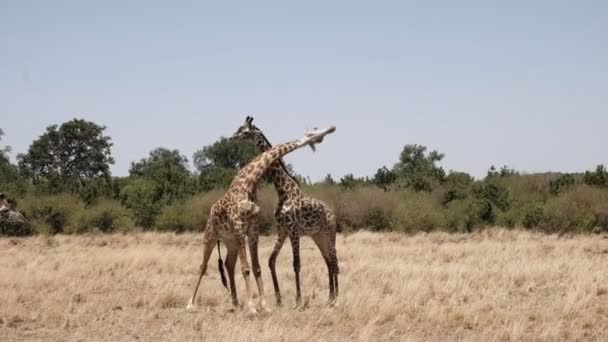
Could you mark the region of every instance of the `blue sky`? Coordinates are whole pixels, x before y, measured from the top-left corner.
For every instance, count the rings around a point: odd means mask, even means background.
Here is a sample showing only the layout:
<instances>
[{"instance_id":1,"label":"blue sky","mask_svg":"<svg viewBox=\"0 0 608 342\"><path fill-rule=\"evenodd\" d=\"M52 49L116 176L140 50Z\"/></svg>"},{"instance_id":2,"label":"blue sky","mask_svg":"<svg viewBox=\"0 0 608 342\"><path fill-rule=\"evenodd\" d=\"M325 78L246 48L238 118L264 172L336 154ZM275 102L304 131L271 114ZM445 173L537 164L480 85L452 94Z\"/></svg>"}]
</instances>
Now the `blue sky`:
<instances>
[{"instance_id":1,"label":"blue sky","mask_svg":"<svg viewBox=\"0 0 608 342\"><path fill-rule=\"evenodd\" d=\"M301 137L305 129L333 124L339 129L313 153L308 149L295 152L286 158L299 172L316 180L331 172L336 177L349 173L371 176L381 165L393 166L404 144L422 144L447 154L442 164L448 170L464 170L480 178L491 165L507 165L522 171L581 171L608 162L606 132L608 128L608 1L427 1L423 2L401 1L212 2L202 1L0 1L0 126L5 132L4 143L13 146L13 156L27 151L28 146L49 125L78 117L104 124L114 143L114 175L126 175L131 161L144 157L155 147L177 148L191 160L194 151L232 133L250 113L274 144Z\"/></svg>"}]
</instances>

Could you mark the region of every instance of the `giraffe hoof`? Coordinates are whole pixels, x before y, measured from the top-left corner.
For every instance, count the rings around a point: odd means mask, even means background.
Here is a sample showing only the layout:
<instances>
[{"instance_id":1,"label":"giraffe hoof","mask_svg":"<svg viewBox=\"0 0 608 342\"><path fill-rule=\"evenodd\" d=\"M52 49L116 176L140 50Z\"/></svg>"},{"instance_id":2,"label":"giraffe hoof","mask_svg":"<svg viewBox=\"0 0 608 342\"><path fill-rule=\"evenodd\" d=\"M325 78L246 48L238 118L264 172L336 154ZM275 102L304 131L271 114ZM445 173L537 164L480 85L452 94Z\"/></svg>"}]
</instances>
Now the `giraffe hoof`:
<instances>
[{"instance_id":1,"label":"giraffe hoof","mask_svg":"<svg viewBox=\"0 0 608 342\"><path fill-rule=\"evenodd\" d=\"M191 298L186 308L187 311L189 312L193 312L194 310L194 305L192 300Z\"/></svg>"},{"instance_id":2,"label":"giraffe hoof","mask_svg":"<svg viewBox=\"0 0 608 342\"><path fill-rule=\"evenodd\" d=\"M247 316L250 317L256 317L258 316L258 312L255 308L251 307L248 310Z\"/></svg>"},{"instance_id":3,"label":"giraffe hoof","mask_svg":"<svg viewBox=\"0 0 608 342\"><path fill-rule=\"evenodd\" d=\"M260 311L264 314L270 314L272 311L267 307L266 303L260 303Z\"/></svg>"}]
</instances>

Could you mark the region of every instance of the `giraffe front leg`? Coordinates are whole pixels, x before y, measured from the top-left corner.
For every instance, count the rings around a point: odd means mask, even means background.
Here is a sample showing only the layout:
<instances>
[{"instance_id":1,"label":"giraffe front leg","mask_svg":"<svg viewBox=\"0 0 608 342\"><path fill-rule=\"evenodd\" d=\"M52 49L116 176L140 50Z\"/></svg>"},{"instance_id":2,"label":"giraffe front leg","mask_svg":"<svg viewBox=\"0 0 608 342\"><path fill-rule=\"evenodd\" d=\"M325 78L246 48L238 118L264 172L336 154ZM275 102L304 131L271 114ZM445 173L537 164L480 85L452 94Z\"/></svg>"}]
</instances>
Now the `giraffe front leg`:
<instances>
[{"instance_id":1,"label":"giraffe front leg","mask_svg":"<svg viewBox=\"0 0 608 342\"><path fill-rule=\"evenodd\" d=\"M301 303L301 299L300 276L300 268L301 268L299 251L300 253L299 244L299 235L296 233L292 235L291 234L290 238L293 254L293 266L295 275L296 289L296 306L299 306Z\"/></svg>"},{"instance_id":2,"label":"giraffe front leg","mask_svg":"<svg viewBox=\"0 0 608 342\"><path fill-rule=\"evenodd\" d=\"M250 280L250 267L247 259L246 242L246 237L244 233L239 233L237 236L237 244L242 274L245 282L247 295L247 305L250 313L256 316L257 311L253 302ZM240 231L243 232L243 230Z\"/></svg>"}]
</instances>

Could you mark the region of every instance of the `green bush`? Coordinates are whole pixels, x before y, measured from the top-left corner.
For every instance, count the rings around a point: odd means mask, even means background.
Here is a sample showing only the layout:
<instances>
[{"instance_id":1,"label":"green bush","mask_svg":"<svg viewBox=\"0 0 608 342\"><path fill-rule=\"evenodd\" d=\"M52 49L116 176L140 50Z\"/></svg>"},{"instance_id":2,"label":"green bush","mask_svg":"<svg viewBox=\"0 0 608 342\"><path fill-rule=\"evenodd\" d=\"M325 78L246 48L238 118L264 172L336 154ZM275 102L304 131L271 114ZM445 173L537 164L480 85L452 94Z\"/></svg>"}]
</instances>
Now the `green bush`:
<instances>
[{"instance_id":1,"label":"green bush","mask_svg":"<svg viewBox=\"0 0 608 342\"><path fill-rule=\"evenodd\" d=\"M472 177L466 173L460 172L450 172L448 176L445 179L443 186L443 192L442 199L444 205L452 201L467 198L471 194L474 181Z\"/></svg>"},{"instance_id":2,"label":"green bush","mask_svg":"<svg viewBox=\"0 0 608 342\"><path fill-rule=\"evenodd\" d=\"M160 230L181 231L202 231L208 219L210 208L224 193L224 191L213 191L203 194L198 194L187 199L183 203L179 203L172 205L163 208L159 216L155 227Z\"/></svg>"},{"instance_id":3,"label":"green bush","mask_svg":"<svg viewBox=\"0 0 608 342\"><path fill-rule=\"evenodd\" d=\"M545 219L544 209L542 205L537 203L538 204L533 204L529 206L525 209L523 218L522 223L524 227L529 228L535 228L540 227L543 223Z\"/></svg>"},{"instance_id":4,"label":"green bush","mask_svg":"<svg viewBox=\"0 0 608 342\"><path fill-rule=\"evenodd\" d=\"M142 179L135 179L127 185L123 187L120 193L121 204L132 210L136 224L147 229L153 227L160 212L163 205L161 198L160 190L154 181Z\"/></svg>"},{"instance_id":5,"label":"green bush","mask_svg":"<svg viewBox=\"0 0 608 342\"><path fill-rule=\"evenodd\" d=\"M549 200L545 207L545 219L542 228L548 232L591 232L597 229L604 229L608 228L606 224L606 214L608 211L608 192L606 191L584 185L577 187L570 191Z\"/></svg>"},{"instance_id":6,"label":"green bush","mask_svg":"<svg viewBox=\"0 0 608 342\"><path fill-rule=\"evenodd\" d=\"M78 229L74 230L76 226L76 220L82 213L85 207L84 202L77 195L62 193L64 194L50 195L28 196L20 200L20 208L31 221L33 231L37 233L54 234L67 232L78 232Z\"/></svg>"},{"instance_id":7,"label":"green bush","mask_svg":"<svg viewBox=\"0 0 608 342\"><path fill-rule=\"evenodd\" d=\"M409 233L414 233L419 231L423 231L427 232L435 230L444 229L448 227L448 220L442 207L440 199L436 194L424 192L405 192L395 212L396 220L395 229Z\"/></svg>"},{"instance_id":8,"label":"green bush","mask_svg":"<svg viewBox=\"0 0 608 342\"><path fill-rule=\"evenodd\" d=\"M556 196L563 192L571 189L575 184L575 179L573 175L569 174L565 174L558 177L557 179L550 181L549 186L550 190L549 191L552 195Z\"/></svg>"},{"instance_id":9,"label":"green bush","mask_svg":"<svg viewBox=\"0 0 608 342\"><path fill-rule=\"evenodd\" d=\"M598 165L595 171L586 171L584 175L584 183L590 186L605 188L608 188L608 172L604 165Z\"/></svg>"},{"instance_id":10,"label":"green bush","mask_svg":"<svg viewBox=\"0 0 608 342\"><path fill-rule=\"evenodd\" d=\"M191 226L186 220L185 211L185 207L183 203L177 203L172 205L166 206L162 209L159 215L155 225L156 229L163 231L173 231L182 232L186 230L190 230Z\"/></svg>"},{"instance_id":11,"label":"green bush","mask_svg":"<svg viewBox=\"0 0 608 342\"><path fill-rule=\"evenodd\" d=\"M66 233L78 233L87 232L96 229L105 233L109 233L119 231L125 232L133 229L134 225L132 214L118 202L114 200L103 199L96 204L83 210L77 218L75 224L70 228L75 231L66 231Z\"/></svg>"}]
</instances>

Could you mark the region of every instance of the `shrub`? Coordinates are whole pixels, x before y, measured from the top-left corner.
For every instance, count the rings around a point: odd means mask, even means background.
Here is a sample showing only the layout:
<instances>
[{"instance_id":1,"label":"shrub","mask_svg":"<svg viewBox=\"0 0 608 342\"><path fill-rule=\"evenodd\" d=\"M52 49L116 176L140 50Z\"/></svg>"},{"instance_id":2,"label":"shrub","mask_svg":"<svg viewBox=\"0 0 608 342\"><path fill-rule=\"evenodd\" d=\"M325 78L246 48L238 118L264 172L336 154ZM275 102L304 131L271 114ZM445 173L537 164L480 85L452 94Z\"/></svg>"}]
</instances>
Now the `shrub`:
<instances>
[{"instance_id":1,"label":"shrub","mask_svg":"<svg viewBox=\"0 0 608 342\"><path fill-rule=\"evenodd\" d=\"M584 175L584 183L590 186L601 187L605 188L608 187L608 172L604 165L598 165L595 171L586 171Z\"/></svg>"},{"instance_id":2,"label":"shrub","mask_svg":"<svg viewBox=\"0 0 608 342\"><path fill-rule=\"evenodd\" d=\"M102 232L107 233L118 231L129 231L133 229L134 225L132 214L129 210L121 206L118 201L105 199L99 201L96 205L89 207L82 211L76 219L75 225L71 228L76 230L72 233L78 233L90 231L93 229L97 229Z\"/></svg>"},{"instance_id":3,"label":"shrub","mask_svg":"<svg viewBox=\"0 0 608 342\"><path fill-rule=\"evenodd\" d=\"M570 191L549 200L546 205L545 210L545 219L542 228L548 232L589 232L593 231L597 228L607 229L605 217L608 210L608 192L584 185L585 186L579 186Z\"/></svg>"},{"instance_id":4,"label":"shrub","mask_svg":"<svg viewBox=\"0 0 608 342\"><path fill-rule=\"evenodd\" d=\"M444 191L443 190L442 201L444 205L454 200L463 199L467 198L471 193L474 180L469 174L462 172L450 172L448 176L446 177L443 185Z\"/></svg>"},{"instance_id":5,"label":"shrub","mask_svg":"<svg viewBox=\"0 0 608 342\"><path fill-rule=\"evenodd\" d=\"M364 229L372 225L374 229L381 230L394 228L395 216L400 200L402 192L386 192L374 186L358 186L349 190L334 186L318 185L305 189L310 195L323 201L333 210L336 216L337 224L341 229L351 230L354 229Z\"/></svg>"},{"instance_id":6,"label":"shrub","mask_svg":"<svg viewBox=\"0 0 608 342\"><path fill-rule=\"evenodd\" d=\"M444 212L442 206L438 197L431 193L421 192L416 193L410 192L405 192L401 200L395 213L396 219L396 228L407 233L414 233L418 231L423 231L427 232L448 227L448 221Z\"/></svg>"},{"instance_id":7,"label":"shrub","mask_svg":"<svg viewBox=\"0 0 608 342\"><path fill-rule=\"evenodd\" d=\"M84 209L84 203L78 196L64 193L56 195L28 196L20 201L21 208L27 217L31 219L32 229L38 233L54 234L66 232L76 232L71 228L75 227L76 220Z\"/></svg>"},{"instance_id":8,"label":"shrub","mask_svg":"<svg viewBox=\"0 0 608 342\"><path fill-rule=\"evenodd\" d=\"M561 192L569 190L575 185L575 179L573 175L569 174L565 174L558 177L557 179L550 181L549 186L549 191L552 195L556 196L560 194Z\"/></svg>"},{"instance_id":9,"label":"shrub","mask_svg":"<svg viewBox=\"0 0 608 342\"><path fill-rule=\"evenodd\" d=\"M190 226L186 220L186 216L184 215L185 207L183 203L177 203L172 205L166 206L162 209L159 215L155 225L156 229L163 231L173 231L182 232L186 230L190 230Z\"/></svg>"},{"instance_id":10,"label":"shrub","mask_svg":"<svg viewBox=\"0 0 608 342\"><path fill-rule=\"evenodd\" d=\"M152 181L141 179L137 179L124 186L120 193L121 203L126 207L132 210L136 224L145 228L149 228L153 226L162 207L161 196L158 186Z\"/></svg>"},{"instance_id":11,"label":"shrub","mask_svg":"<svg viewBox=\"0 0 608 342\"><path fill-rule=\"evenodd\" d=\"M541 204L536 203L529 206L525 209L523 218L522 223L525 228L535 228L540 227L543 223L545 219L544 209Z\"/></svg>"},{"instance_id":12,"label":"shrub","mask_svg":"<svg viewBox=\"0 0 608 342\"><path fill-rule=\"evenodd\" d=\"M182 203L176 204L163 208L156 224L156 228L160 230L195 231L202 231L206 224L211 206L225 193L222 191L212 191L207 193L195 195L187 199Z\"/></svg>"}]
</instances>

